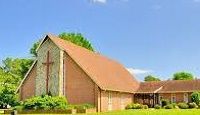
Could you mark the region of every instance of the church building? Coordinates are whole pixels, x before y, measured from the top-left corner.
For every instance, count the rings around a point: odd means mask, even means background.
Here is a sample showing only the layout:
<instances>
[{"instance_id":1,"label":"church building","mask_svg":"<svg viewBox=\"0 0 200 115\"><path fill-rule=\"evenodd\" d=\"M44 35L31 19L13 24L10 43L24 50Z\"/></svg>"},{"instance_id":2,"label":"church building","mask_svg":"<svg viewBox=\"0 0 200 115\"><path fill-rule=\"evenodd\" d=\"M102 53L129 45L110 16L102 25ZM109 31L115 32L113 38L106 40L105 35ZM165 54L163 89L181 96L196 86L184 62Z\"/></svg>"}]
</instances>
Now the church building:
<instances>
[{"instance_id":1,"label":"church building","mask_svg":"<svg viewBox=\"0 0 200 115\"><path fill-rule=\"evenodd\" d=\"M146 104L150 107L160 103L160 99L168 99L174 102L180 102L184 101L187 102L191 101L190 96L191 92L200 90L200 80L180 81L172 81L150 82L138 82L126 69L123 65L98 53L90 51L65 40L63 40L53 35L47 35L40 44L37 50L37 57L33 64L25 76L17 90L20 96L20 100L24 100L28 98L45 94L50 94L54 96L65 96L70 104L82 104L87 103L92 104L97 108L97 112L113 110L119 110L124 109L127 104L135 102L139 103Z\"/></svg>"}]
</instances>

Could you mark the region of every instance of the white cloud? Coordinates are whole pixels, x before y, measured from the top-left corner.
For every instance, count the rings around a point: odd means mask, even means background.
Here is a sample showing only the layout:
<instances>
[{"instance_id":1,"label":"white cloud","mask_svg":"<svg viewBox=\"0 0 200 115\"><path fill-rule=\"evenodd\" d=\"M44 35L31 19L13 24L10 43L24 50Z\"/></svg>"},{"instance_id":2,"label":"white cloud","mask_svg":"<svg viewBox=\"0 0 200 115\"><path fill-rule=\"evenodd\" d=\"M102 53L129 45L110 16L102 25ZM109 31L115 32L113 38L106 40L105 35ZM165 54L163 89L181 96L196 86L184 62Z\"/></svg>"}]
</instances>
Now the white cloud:
<instances>
[{"instance_id":1,"label":"white cloud","mask_svg":"<svg viewBox=\"0 0 200 115\"><path fill-rule=\"evenodd\" d=\"M108 1L106 0L91 0L95 3L104 3L104 4Z\"/></svg>"},{"instance_id":2,"label":"white cloud","mask_svg":"<svg viewBox=\"0 0 200 115\"><path fill-rule=\"evenodd\" d=\"M138 69L131 68L127 68L128 71L133 75L146 74L154 72L152 70Z\"/></svg>"}]
</instances>

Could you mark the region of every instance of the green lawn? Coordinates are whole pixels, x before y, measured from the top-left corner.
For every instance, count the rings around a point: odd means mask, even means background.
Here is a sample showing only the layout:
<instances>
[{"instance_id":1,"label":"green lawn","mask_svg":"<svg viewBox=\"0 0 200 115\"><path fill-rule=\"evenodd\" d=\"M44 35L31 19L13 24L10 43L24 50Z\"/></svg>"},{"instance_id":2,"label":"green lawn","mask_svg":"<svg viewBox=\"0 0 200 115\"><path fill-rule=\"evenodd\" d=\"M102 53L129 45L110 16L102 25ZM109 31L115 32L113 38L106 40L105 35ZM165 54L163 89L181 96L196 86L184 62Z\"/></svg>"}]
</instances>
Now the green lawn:
<instances>
[{"instance_id":1,"label":"green lawn","mask_svg":"<svg viewBox=\"0 0 200 115\"><path fill-rule=\"evenodd\" d=\"M187 109L185 110L181 109L177 109L165 110L167 109L153 110L150 109L146 110L128 110L120 111L108 112L93 114L90 115L200 115L200 109Z\"/></svg>"}]
</instances>

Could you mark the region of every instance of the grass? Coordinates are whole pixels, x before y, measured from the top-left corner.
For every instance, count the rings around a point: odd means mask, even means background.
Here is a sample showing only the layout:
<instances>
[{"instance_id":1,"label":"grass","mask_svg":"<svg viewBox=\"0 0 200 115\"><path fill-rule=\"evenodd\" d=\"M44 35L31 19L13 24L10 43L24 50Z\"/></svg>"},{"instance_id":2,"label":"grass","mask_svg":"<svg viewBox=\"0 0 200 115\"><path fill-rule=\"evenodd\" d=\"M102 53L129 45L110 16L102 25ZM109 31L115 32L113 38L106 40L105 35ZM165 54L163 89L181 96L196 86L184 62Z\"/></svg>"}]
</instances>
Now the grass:
<instances>
[{"instance_id":1,"label":"grass","mask_svg":"<svg viewBox=\"0 0 200 115\"><path fill-rule=\"evenodd\" d=\"M168 110L164 109L156 110L146 109L148 110L127 110L119 111L107 112L92 114L90 115L200 115L200 109L184 109L186 110L180 109L174 109Z\"/></svg>"}]
</instances>

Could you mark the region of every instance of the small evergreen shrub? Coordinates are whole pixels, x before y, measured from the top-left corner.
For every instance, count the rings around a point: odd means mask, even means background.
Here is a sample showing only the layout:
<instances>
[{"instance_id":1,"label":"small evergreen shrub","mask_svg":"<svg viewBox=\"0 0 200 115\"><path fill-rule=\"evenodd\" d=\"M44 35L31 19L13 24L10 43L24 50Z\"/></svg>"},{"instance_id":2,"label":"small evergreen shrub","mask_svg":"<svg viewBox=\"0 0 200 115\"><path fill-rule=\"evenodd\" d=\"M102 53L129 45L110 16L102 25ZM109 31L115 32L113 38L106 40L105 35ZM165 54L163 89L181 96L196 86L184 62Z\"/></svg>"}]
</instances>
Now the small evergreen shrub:
<instances>
[{"instance_id":1,"label":"small evergreen shrub","mask_svg":"<svg viewBox=\"0 0 200 115\"><path fill-rule=\"evenodd\" d=\"M25 100L22 105L23 107L23 109L34 110L53 110L51 109L58 110L62 110L67 108L67 100L63 97L57 97L59 96L54 97L46 95L44 96L38 96Z\"/></svg>"},{"instance_id":2,"label":"small evergreen shrub","mask_svg":"<svg viewBox=\"0 0 200 115\"><path fill-rule=\"evenodd\" d=\"M163 107L166 109L173 109L173 105L171 104L169 104Z\"/></svg>"},{"instance_id":3,"label":"small evergreen shrub","mask_svg":"<svg viewBox=\"0 0 200 115\"><path fill-rule=\"evenodd\" d=\"M161 102L161 106L163 107L167 105L169 105L169 100L165 99L164 98Z\"/></svg>"},{"instance_id":4,"label":"small evergreen shrub","mask_svg":"<svg viewBox=\"0 0 200 115\"><path fill-rule=\"evenodd\" d=\"M188 104L189 108L197 108L198 107L196 103L193 102Z\"/></svg>"},{"instance_id":5,"label":"small evergreen shrub","mask_svg":"<svg viewBox=\"0 0 200 115\"><path fill-rule=\"evenodd\" d=\"M162 107L160 105L156 104L154 108L157 109L161 109Z\"/></svg>"},{"instance_id":6,"label":"small evergreen shrub","mask_svg":"<svg viewBox=\"0 0 200 115\"><path fill-rule=\"evenodd\" d=\"M148 105L143 105L143 109L148 109Z\"/></svg>"},{"instance_id":7,"label":"small evergreen shrub","mask_svg":"<svg viewBox=\"0 0 200 115\"><path fill-rule=\"evenodd\" d=\"M188 109L189 107L187 103L178 103L178 107L181 109Z\"/></svg>"}]
</instances>

